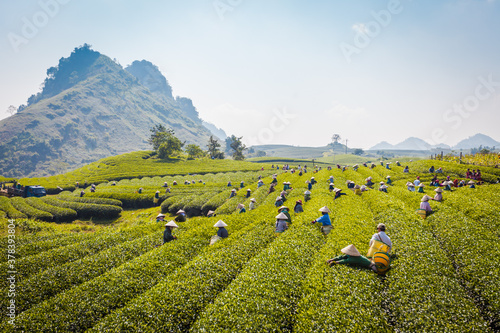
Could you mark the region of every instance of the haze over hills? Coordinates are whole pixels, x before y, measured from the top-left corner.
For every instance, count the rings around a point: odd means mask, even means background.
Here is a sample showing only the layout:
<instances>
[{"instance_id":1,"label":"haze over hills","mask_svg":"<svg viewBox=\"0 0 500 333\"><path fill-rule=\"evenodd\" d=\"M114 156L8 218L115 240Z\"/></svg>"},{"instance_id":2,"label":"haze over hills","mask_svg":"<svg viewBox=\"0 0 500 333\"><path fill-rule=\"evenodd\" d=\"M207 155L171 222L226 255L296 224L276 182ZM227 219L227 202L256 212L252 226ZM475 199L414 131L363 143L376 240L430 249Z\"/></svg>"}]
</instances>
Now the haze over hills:
<instances>
[{"instance_id":1,"label":"haze over hills","mask_svg":"<svg viewBox=\"0 0 500 333\"><path fill-rule=\"evenodd\" d=\"M58 173L105 157L138 150L151 149L147 141L152 127L157 124L162 124L175 130L175 134L183 141L197 144L204 148L211 133L203 124L191 100L184 97L173 98L172 89L165 78L154 65L147 61L136 61L125 69L108 57L93 50L87 44L74 50L68 58L61 58L58 66L49 68L41 92L30 97L26 106L19 107L18 112L10 117L0 121L0 176L40 176Z\"/></svg>"},{"instance_id":2,"label":"haze over hills","mask_svg":"<svg viewBox=\"0 0 500 333\"><path fill-rule=\"evenodd\" d=\"M435 145L431 145L425 141L419 138L411 137L395 145L393 145L385 141L379 143L368 149L372 151L375 150L423 150L442 149L447 150L456 149L454 150L463 149L469 149L483 147L499 147L500 143L490 137L483 134L477 134L473 136L463 140L456 144L455 146L451 147L448 145L443 143Z\"/></svg>"}]
</instances>

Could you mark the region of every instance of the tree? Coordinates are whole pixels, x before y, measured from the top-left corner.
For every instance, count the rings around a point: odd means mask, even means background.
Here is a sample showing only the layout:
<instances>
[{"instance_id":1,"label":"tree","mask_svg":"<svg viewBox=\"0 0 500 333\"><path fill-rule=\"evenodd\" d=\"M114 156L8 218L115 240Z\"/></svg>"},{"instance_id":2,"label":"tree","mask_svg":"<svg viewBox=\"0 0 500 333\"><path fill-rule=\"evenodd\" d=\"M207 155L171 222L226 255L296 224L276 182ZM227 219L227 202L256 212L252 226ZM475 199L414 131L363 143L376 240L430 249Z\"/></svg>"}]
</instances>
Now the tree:
<instances>
[{"instance_id":1,"label":"tree","mask_svg":"<svg viewBox=\"0 0 500 333\"><path fill-rule=\"evenodd\" d=\"M231 148L232 138L230 137L226 137L225 142L225 153L227 154L231 154Z\"/></svg>"},{"instance_id":2,"label":"tree","mask_svg":"<svg viewBox=\"0 0 500 333\"><path fill-rule=\"evenodd\" d=\"M353 154L356 155L362 155L364 153L363 149L357 148L355 150L354 148Z\"/></svg>"},{"instance_id":3,"label":"tree","mask_svg":"<svg viewBox=\"0 0 500 333\"><path fill-rule=\"evenodd\" d=\"M341 140L341 136L339 134L335 134L332 136L332 140L334 144L340 143L338 142Z\"/></svg>"},{"instance_id":4,"label":"tree","mask_svg":"<svg viewBox=\"0 0 500 333\"><path fill-rule=\"evenodd\" d=\"M217 141L219 140L214 139L213 136L210 136L209 140L208 145L207 144L209 154L212 159L224 159L224 153L218 150L220 149L217 148L221 147L221 144Z\"/></svg>"},{"instance_id":5,"label":"tree","mask_svg":"<svg viewBox=\"0 0 500 333\"><path fill-rule=\"evenodd\" d=\"M11 116L15 114L16 112L16 107L12 105L10 105L7 110L6 112L10 114Z\"/></svg>"},{"instance_id":6,"label":"tree","mask_svg":"<svg viewBox=\"0 0 500 333\"><path fill-rule=\"evenodd\" d=\"M151 135L148 141L152 146L154 151L158 153L159 158L163 159L175 154L181 152L184 145L175 135L174 129L167 129L164 125L158 124L150 129Z\"/></svg>"},{"instance_id":7,"label":"tree","mask_svg":"<svg viewBox=\"0 0 500 333\"><path fill-rule=\"evenodd\" d=\"M234 160L244 160L244 158L243 151L248 148L241 142L242 137L239 137L239 138L234 135L233 135L229 138L230 140L230 147L233 151L232 156Z\"/></svg>"},{"instance_id":8,"label":"tree","mask_svg":"<svg viewBox=\"0 0 500 333\"><path fill-rule=\"evenodd\" d=\"M190 145L187 145L185 150L188 154L188 159L192 159L202 157L206 154L205 153L198 145L192 144L188 144Z\"/></svg>"}]
</instances>

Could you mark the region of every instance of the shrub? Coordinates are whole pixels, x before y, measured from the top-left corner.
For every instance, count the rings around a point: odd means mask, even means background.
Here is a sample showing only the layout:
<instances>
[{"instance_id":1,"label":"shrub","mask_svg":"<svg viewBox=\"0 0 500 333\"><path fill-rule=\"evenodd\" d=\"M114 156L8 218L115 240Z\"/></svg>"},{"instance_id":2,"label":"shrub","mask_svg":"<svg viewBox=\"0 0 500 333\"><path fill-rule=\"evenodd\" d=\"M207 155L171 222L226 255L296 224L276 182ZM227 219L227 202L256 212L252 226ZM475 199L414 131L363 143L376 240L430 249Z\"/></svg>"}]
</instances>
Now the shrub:
<instances>
[{"instance_id":1,"label":"shrub","mask_svg":"<svg viewBox=\"0 0 500 333\"><path fill-rule=\"evenodd\" d=\"M31 198L26 198L26 202L33 207L42 211L45 211L53 215L54 220L57 222L69 222L75 220L77 217L77 212L72 209L59 207L48 204L39 198L33 197L29 197Z\"/></svg>"},{"instance_id":2,"label":"shrub","mask_svg":"<svg viewBox=\"0 0 500 333\"><path fill-rule=\"evenodd\" d=\"M53 217L53 215L45 211L40 210L35 208L28 204L24 198L20 197L12 197L11 200L12 205L18 210L25 214L30 218L37 219L45 221L52 221Z\"/></svg>"},{"instance_id":3,"label":"shrub","mask_svg":"<svg viewBox=\"0 0 500 333\"><path fill-rule=\"evenodd\" d=\"M0 209L7 213L8 217L12 219L18 219L27 218L27 216L23 213L16 209L12 204L10 199L6 197L2 196L0 196Z\"/></svg>"},{"instance_id":4,"label":"shrub","mask_svg":"<svg viewBox=\"0 0 500 333\"><path fill-rule=\"evenodd\" d=\"M78 218L91 218L108 219L115 218L119 216L122 210L122 208L118 206L106 205L91 204L75 202L61 200L51 197L43 197L42 200L47 203L51 205L65 208L69 208L74 210L78 213Z\"/></svg>"}]
</instances>

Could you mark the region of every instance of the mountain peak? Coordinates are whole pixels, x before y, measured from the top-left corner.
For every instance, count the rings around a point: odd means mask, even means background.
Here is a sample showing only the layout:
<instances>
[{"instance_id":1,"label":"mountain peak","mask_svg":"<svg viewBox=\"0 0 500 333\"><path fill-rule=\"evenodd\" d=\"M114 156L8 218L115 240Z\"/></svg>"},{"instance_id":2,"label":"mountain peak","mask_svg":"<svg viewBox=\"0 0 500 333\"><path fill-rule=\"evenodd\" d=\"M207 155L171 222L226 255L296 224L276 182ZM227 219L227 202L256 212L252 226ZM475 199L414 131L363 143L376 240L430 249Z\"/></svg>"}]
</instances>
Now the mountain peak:
<instances>
[{"instance_id":1,"label":"mountain peak","mask_svg":"<svg viewBox=\"0 0 500 333\"><path fill-rule=\"evenodd\" d=\"M125 70L137 78L141 84L149 89L153 93L160 94L169 98L173 98L172 93L172 89L167 80L160 71L157 66L146 60L140 61L134 61L132 64L125 68Z\"/></svg>"},{"instance_id":2,"label":"mountain peak","mask_svg":"<svg viewBox=\"0 0 500 333\"><path fill-rule=\"evenodd\" d=\"M499 142L488 136L480 133L477 134L461 141L454 146L453 149L466 149L479 148L480 146L485 147L491 147L496 146L496 147L500 146L500 142Z\"/></svg>"}]
</instances>

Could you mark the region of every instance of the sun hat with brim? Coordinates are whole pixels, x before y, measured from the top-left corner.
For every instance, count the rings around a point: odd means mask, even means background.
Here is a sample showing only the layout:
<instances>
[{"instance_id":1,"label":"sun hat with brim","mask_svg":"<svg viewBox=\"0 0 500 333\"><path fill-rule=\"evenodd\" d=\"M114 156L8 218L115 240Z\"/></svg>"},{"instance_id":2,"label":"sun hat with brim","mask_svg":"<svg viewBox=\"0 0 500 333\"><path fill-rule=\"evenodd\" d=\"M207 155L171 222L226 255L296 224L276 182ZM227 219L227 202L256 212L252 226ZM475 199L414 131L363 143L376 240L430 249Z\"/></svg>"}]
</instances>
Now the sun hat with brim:
<instances>
[{"instance_id":1,"label":"sun hat with brim","mask_svg":"<svg viewBox=\"0 0 500 333\"><path fill-rule=\"evenodd\" d=\"M221 220L219 220L215 225L214 223L214 227L224 227L228 226L226 223Z\"/></svg>"},{"instance_id":2,"label":"sun hat with brim","mask_svg":"<svg viewBox=\"0 0 500 333\"><path fill-rule=\"evenodd\" d=\"M173 227L178 228L178 226L174 221L170 221L164 225L166 226L164 227Z\"/></svg>"},{"instance_id":3,"label":"sun hat with brim","mask_svg":"<svg viewBox=\"0 0 500 333\"><path fill-rule=\"evenodd\" d=\"M185 213L185 211L181 209L182 210L177 211L177 213L175 214Z\"/></svg>"},{"instance_id":4,"label":"sun hat with brim","mask_svg":"<svg viewBox=\"0 0 500 333\"><path fill-rule=\"evenodd\" d=\"M256 199L255 198L251 198L250 201L252 202L256 202Z\"/></svg>"},{"instance_id":5,"label":"sun hat with brim","mask_svg":"<svg viewBox=\"0 0 500 333\"><path fill-rule=\"evenodd\" d=\"M302 204L302 200L297 200L296 203L298 204Z\"/></svg>"},{"instance_id":6,"label":"sun hat with brim","mask_svg":"<svg viewBox=\"0 0 500 333\"><path fill-rule=\"evenodd\" d=\"M360 189L361 188L360 185L356 185L355 184L354 189Z\"/></svg>"},{"instance_id":7,"label":"sun hat with brim","mask_svg":"<svg viewBox=\"0 0 500 333\"><path fill-rule=\"evenodd\" d=\"M360 253L353 244L351 244L341 249L342 254L343 253L351 256L355 256L358 257L362 255Z\"/></svg>"},{"instance_id":8,"label":"sun hat with brim","mask_svg":"<svg viewBox=\"0 0 500 333\"><path fill-rule=\"evenodd\" d=\"M425 202L429 201L430 198L431 200L431 197L427 195L424 195L421 200L421 202Z\"/></svg>"},{"instance_id":9,"label":"sun hat with brim","mask_svg":"<svg viewBox=\"0 0 500 333\"><path fill-rule=\"evenodd\" d=\"M276 218L277 219L281 220L285 220L289 218L283 213L281 213L277 215Z\"/></svg>"},{"instance_id":10,"label":"sun hat with brim","mask_svg":"<svg viewBox=\"0 0 500 333\"><path fill-rule=\"evenodd\" d=\"M157 215L157 219L159 217L165 217L165 215L161 213Z\"/></svg>"},{"instance_id":11,"label":"sun hat with brim","mask_svg":"<svg viewBox=\"0 0 500 333\"><path fill-rule=\"evenodd\" d=\"M307 190L303 193L306 194L311 194L311 192Z\"/></svg>"},{"instance_id":12,"label":"sun hat with brim","mask_svg":"<svg viewBox=\"0 0 500 333\"><path fill-rule=\"evenodd\" d=\"M444 191L440 188L438 188L433 191L440 193Z\"/></svg>"},{"instance_id":13,"label":"sun hat with brim","mask_svg":"<svg viewBox=\"0 0 500 333\"><path fill-rule=\"evenodd\" d=\"M330 213L330 209L329 211L328 207L325 206L321 208L320 207L319 211L325 213Z\"/></svg>"},{"instance_id":14,"label":"sun hat with brim","mask_svg":"<svg viewBox=\"0 0 500 333\"><path fill-rule=\"evenodd\" d=\"M475 182L471 180L472 181L470 181L466 184L471 185L475 184Z\"/></svg>"}]
</instances>

